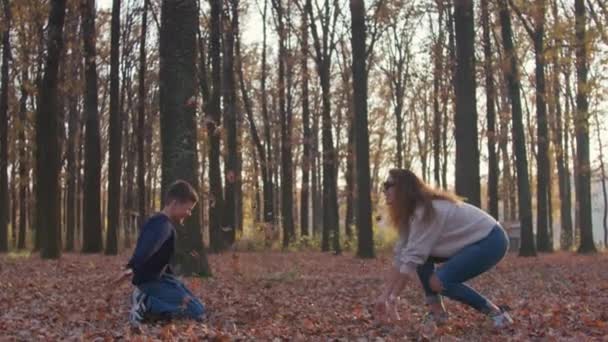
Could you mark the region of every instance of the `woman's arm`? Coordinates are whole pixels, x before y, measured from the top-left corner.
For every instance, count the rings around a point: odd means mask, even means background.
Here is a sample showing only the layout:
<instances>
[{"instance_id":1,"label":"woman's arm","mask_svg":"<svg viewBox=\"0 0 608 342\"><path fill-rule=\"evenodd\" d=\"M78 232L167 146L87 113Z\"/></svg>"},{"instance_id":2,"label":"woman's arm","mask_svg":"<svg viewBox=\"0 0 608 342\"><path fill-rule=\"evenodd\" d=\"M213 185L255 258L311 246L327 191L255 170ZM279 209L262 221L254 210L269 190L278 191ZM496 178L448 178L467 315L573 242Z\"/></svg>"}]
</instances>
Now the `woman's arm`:
<instances>
[{"instance_id":1,"label":"woman's arm","mask_svg":"<svg viewBox=\"0 0 608 342\"><path fill-rule=\"evenodd\" d=\"M400 274L399 270L394 266L389 269L388 274L386 278L385 288L380 298L381 298L387 301L391 301L397 298L404 287L406 282L409 277L407 274L401 273Z\"/></svg>"},{"instance_id":2,"label":"woman's arm","mask_svg":"<svg viewBox=\"0 0 608 342\"><path fill-rule=\"evenodd\" d=\"M408 277L407 274L400 273L398 269L394 266L389 269L386 277L384 289L381 294L377 299L374 307L377 318L382 321L389 315L395 320L399 320L400 318L395 306L398 296L404 287Z\"/></svg>"}]
</instances>

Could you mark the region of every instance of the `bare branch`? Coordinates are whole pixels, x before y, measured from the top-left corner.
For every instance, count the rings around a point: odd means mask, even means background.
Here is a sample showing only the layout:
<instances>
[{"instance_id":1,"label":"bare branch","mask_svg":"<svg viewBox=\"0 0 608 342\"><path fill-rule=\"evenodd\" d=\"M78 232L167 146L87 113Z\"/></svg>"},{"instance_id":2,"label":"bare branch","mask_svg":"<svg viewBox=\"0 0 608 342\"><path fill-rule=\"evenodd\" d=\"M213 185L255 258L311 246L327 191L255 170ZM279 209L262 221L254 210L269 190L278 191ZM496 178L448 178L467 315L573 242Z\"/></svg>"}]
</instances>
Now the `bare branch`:
<instances>
[{"instance_id":1,"label":"bare branch","mask_svg":"<svg viewBox=\"0 0 608 342\"><path fill-rule=\"evenodd\" d=\"M531 39L534 39L534 31L533 26L529 21L527 18L525 18L521 11L518 7L513 1L514 0L509 0L509 5L511 6L522 23L525 29L529 35Z\"/></svg>"}]
</instances>

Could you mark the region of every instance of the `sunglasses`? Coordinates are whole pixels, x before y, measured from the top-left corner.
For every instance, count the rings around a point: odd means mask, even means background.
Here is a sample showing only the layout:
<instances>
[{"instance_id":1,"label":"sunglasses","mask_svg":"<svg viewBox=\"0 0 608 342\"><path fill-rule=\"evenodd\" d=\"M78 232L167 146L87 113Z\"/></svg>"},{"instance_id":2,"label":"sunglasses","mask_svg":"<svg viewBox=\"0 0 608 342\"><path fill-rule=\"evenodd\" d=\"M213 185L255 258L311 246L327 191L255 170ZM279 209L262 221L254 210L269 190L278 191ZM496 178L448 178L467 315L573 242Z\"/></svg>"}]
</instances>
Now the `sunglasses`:
<instances>
[{"instance_id":1,"label":"sunglasses","mask_svg":"<svg viewBox=\"0 0 608 342\"><path fill-rule=\"evenodd\" d=\"M388 191L389 189L395 185L395 183L393 182L386 181L383 183L383 187L384 191Z\"/></svg>"}]
</instances>

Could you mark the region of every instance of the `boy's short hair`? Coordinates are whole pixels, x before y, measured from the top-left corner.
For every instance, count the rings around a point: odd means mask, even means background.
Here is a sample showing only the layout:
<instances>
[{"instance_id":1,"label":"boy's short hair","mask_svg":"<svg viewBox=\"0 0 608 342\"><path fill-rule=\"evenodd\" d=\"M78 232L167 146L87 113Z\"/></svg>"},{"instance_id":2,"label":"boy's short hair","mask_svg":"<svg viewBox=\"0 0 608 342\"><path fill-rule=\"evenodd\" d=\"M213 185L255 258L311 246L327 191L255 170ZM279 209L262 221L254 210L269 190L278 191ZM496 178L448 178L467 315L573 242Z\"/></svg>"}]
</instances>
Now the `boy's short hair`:
<instances>
[{"instance_id":1,"label":"boy's short hair","mask_svg":"<svg viewBox=\"0 0 608 342\"><path fill-rule=\"evenodd\" d=\"M169 203L172 199L182 203L190 201L194 203L198 202L198 196L195 189L193 188L191 184L183 180L177 180L169 186L166 195L166 199Z\"/></svg>"}]
</instances>

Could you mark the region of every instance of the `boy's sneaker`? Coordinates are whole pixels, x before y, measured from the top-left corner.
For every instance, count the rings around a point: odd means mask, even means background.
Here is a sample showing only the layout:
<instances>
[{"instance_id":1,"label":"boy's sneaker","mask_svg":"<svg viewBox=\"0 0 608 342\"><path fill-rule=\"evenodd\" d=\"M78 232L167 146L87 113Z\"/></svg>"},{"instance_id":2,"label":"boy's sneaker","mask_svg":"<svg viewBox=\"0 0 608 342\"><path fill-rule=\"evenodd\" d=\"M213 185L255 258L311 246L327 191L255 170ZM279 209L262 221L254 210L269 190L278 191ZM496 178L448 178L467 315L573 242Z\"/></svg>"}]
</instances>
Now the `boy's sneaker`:
<instances>
[{"instance_id":1,"label":"boy's sneaker","mask_svg":"<svg viewBox=\"0 0 608 342\"><path fill-rule=\"evenodd\" d=\"M147 309L145 302L146 297L145 293L144 293L137 288L136 287L132 294L131 299L131 308L129 314L129 320L132 325L138 325L143 322L145 313Z\"/></svg>"},{"instance_id":2,"label":"boy's sneaker","mask_svg":"<svg viewBox=\"0 0 608 342\"><path fill-rule=\"evenodd\" d=\"M491 315L490 317L491 317L493 323L493 327L497 329L502 329L507 327L513 324L514 322L513 320L507 311L507 308L501 306L500 308L499 306L500 312L501 313Z\"/></svg>"}]
</instances>

